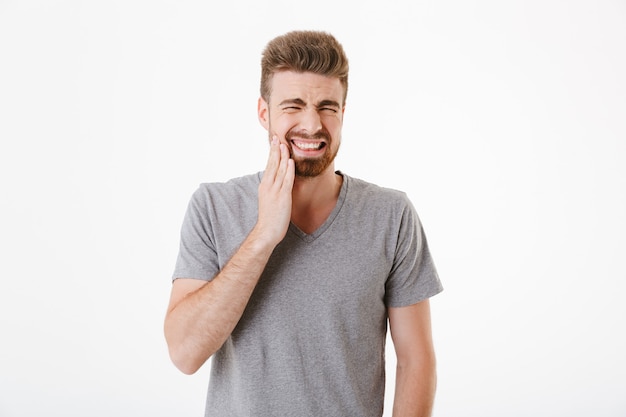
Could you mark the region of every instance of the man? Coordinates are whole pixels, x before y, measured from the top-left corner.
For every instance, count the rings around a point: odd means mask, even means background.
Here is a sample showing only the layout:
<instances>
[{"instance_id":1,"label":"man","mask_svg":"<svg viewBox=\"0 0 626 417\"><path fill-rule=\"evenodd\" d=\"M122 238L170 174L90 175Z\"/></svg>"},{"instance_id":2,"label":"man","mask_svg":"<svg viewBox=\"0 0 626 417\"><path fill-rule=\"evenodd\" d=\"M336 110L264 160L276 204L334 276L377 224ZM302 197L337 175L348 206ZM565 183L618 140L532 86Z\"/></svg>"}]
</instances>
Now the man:
<instances>
[{"instance_id":1,"label":"man","mask_svg":"<svg viewBox=\"0 0 626 417\"><path fill-rule=\"evenodd\" d=\"M341 45L330 35L322 32L296 31L277 37L268 44L262 56L261 98L258 103L258 118L270 138L269 158L264 172L237 178L226 183L202 184L192 197L182 226L181 243L165 325L165 334L172 360L182 372L192 374L213 356L206 410L206 416L381 416L383 411L385 338L388 321L397 357L397 373L393 416L430 416L436 383L428 298L442 290L418 217L404 193L375 186L334 170L334 159L340 145L348 82L348 63Z\"/></svg>"}]
</instances>

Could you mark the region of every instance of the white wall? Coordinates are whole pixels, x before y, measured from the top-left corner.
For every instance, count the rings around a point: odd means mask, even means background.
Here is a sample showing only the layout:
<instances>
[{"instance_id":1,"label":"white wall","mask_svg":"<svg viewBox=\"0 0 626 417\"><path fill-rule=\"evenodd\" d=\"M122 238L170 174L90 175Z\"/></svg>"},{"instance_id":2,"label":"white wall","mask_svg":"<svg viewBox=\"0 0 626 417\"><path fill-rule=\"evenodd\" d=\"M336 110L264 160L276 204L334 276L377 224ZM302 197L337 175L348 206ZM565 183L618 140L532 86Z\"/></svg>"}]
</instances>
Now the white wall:
<instances>
[{"instance_id":1,"label":"white wall","mask_svg":"<svg viewBox=\"0 0 626 417\"><path fill-rule=\"evenodd\" d=\"M264 168L267 136L256 120L260 51L269 39L290 29L321 29L333 32L344 45L351 60L351 82L342 149L336 166L349 174L409 192L422 218L446 291L431 301L440 380L435 413L437 417L626 416L625 304L626 190L626 4L622 1L454 1L338 2L236 1L232 2L144 0L92 1L0 1L0 243L2 282L0 298L0 416L201 416L209 367L190 377L179 374L169 362L161 328L178 244L179 227L190 194L200 182L221 180Z\"/></svg>"}]
</instances>

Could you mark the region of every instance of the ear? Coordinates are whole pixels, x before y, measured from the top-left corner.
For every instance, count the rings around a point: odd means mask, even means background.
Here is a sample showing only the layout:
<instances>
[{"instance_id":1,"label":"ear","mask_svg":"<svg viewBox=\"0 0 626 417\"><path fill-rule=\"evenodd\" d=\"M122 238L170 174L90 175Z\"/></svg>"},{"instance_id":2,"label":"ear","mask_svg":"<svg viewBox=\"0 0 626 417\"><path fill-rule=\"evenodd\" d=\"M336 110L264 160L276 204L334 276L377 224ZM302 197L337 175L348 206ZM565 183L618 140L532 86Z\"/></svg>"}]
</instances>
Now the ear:
<instances>
[{"instance_id":1,"label":"ear","mask_svg":"<svg viewBox=\"0 0 626 417\"><path fill-rule=\"evenodd\" d=\"M264 128L269 131L269 107L267 102L261 97L258 100L257 112L259 121Z\"/></svg>"}]
</instances>

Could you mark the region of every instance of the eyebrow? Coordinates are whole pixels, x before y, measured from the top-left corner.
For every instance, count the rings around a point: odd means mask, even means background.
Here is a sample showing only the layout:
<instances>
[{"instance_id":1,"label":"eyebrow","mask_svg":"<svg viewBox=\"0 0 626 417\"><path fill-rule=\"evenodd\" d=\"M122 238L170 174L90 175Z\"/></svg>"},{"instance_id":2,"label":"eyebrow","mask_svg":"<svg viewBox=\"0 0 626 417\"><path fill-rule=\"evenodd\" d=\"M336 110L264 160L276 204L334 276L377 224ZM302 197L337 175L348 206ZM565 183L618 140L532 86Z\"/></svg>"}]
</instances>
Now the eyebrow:
<instances>
[{"instance_id":1,"label":"eyebrow","mask_svg":"<svg viewBox=\"0 0 626 417\"><path fill-rule=\"evenodd\" d=\"M293 104L301 106L306 106L306 102L303 100L299 98L294 98L296 99L286 99L279 103L279 106L283 106ZM322 100L322 101L318 103L316 107L318 108L327 107L332 107L341 108L341 107L338 102L337 102L333 100Z\"/></svg>"},{"instance_id":2,"label":"eyebrow","mask_svg":"<svg viewBox=\"0 0 626 417\"><path fill-rule=\"evenodd\" d=\"M297 98L295 99L289 99L283 100L280 104L279 102L279 106L282 106L290 104L294 104L302 106L304 106L307 104L301 99Z\"/></svg>"},{"instance_id":3,"label":"eyebrow","mask_svg":"<svg viewBox=\"0 0 626 417\"><path fill-rule=\"evenodd\" d=\"M339 108L341 107L338 102L337 102L333 100L322 100L317 106L318 108L325 107L334 107Z\"/></svg>"}]
</instances>

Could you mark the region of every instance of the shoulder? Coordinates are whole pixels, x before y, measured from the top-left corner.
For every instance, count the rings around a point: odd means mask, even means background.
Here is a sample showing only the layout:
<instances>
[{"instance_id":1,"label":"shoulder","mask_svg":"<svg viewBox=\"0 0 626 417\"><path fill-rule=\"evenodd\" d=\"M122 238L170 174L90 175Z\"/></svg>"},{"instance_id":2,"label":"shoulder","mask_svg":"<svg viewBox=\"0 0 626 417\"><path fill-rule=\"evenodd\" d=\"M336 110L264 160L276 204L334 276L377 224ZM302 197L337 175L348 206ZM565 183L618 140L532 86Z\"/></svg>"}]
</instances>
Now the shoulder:
<instances>
[{"instance_id":1,"label":"shoulder","mask_svg":"<svg viewBox=\"0 0 626 417\"><path fill-rule=\"evenodd\" d=\"M359 204L366 204L370 206L382 208L398 208L402 210L412 206L407 194L403 191L378 185L364 180L352 177L342 173L347 183L347 191L350 200Z\"/></svg>"},{"instance_id":2,"label":"shoulder","mask_svg":"<svg viewBox=\"0 0 626 417\"><path fill-rule=\"evenodd\" d=\"M223 182L211 182L201 183L193 194L192 199L197 202L208 201L225 198L230 200L251 197L255 197L258 191L258 187L262 173L257 173L235 178Z\"/></svg>"},{"instance_id":3,"label":"shoulder","mask_svg":"<svg viewBox=\"0 0 626 417\"><path fill-rule=\"evenodd\" d=\"M249 232L255 221L258 210L258 194L259 174L253 174L222 182L202 183L194 192L188 205L185 221L198 230L203 230L215 242L221 239L229 239ZM241 243L242 238L237 244Z\"/></svg>"}]
</instances>

